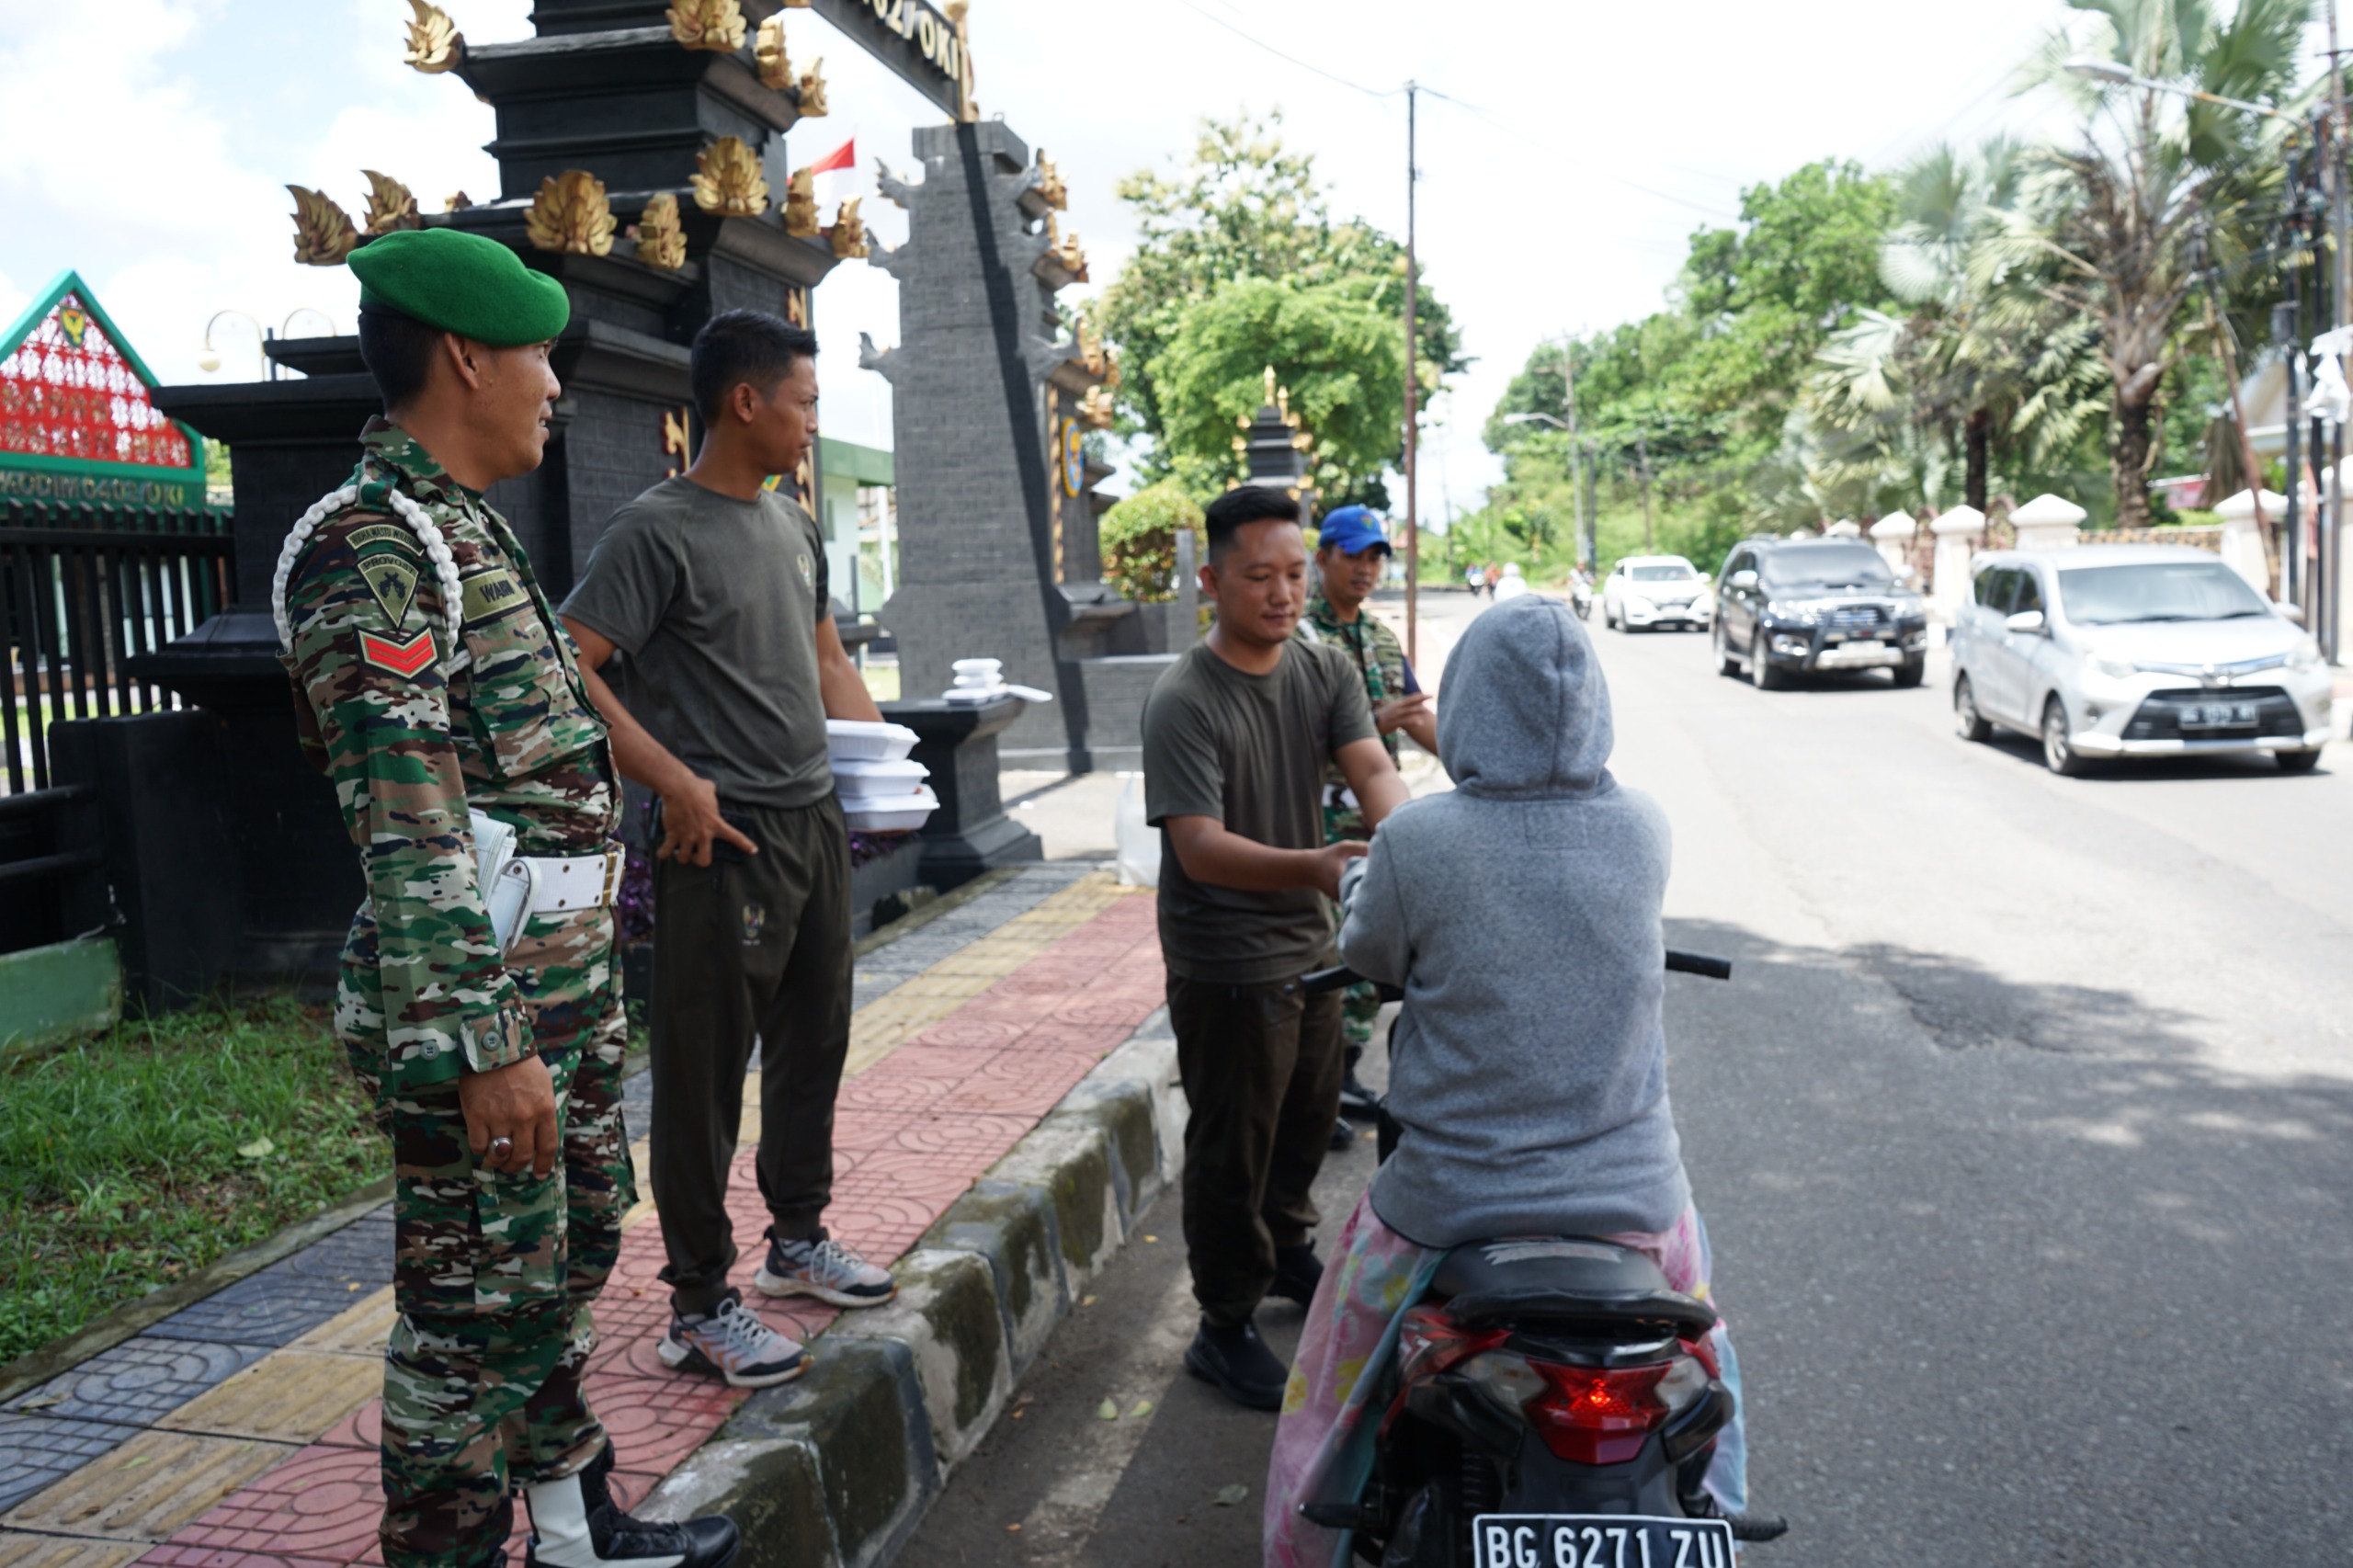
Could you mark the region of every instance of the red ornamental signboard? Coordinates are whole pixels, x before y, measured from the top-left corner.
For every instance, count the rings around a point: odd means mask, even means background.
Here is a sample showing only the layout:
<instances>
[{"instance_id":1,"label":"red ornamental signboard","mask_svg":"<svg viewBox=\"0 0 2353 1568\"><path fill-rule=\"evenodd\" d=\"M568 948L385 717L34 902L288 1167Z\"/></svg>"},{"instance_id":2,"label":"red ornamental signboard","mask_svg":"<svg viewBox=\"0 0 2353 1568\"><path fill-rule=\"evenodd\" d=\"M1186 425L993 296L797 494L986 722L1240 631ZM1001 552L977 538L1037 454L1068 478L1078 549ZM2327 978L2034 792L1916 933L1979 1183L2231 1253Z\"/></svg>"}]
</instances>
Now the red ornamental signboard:
<instances>
[{"instance_id":1,"label":"red ornamental signboard","mask_svg":"<svg viewBox=\"0 0 2353 1568\"><path fill-rule=\"evenodd\" d=\"M204 499L201 441L154 408L149 395L153 379L76 274L60 277L0 345L0 498L121 506L196 506Z\"/></svg>"}]
</instances>

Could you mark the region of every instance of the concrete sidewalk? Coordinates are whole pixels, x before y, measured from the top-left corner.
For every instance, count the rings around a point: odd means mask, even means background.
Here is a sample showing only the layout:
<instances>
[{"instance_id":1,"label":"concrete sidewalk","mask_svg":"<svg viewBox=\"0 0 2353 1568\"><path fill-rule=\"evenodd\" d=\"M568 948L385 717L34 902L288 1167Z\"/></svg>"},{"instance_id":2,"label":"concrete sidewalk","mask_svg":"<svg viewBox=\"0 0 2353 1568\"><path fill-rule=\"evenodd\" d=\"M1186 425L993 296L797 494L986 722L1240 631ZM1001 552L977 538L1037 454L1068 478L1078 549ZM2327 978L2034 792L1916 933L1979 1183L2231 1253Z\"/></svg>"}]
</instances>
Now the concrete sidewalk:
<instances>
[{"instance_id":1,"label":"concrete sidewalk","mask_svg":"<svg viewBox=\"0 0 2353 1568\"><path fill-rule=\"evenodd\" d=\"M809 1377L760 1396L716 1448L729 1463L679 1478L656 1506L666 1513L743 1483L800 1493L796 1515L749 1525L746 1562L870 1562L887 1551L1002 1403L1002 1391L1167 1171L1167 1054L1146 1028L1125 1077L1105 1080L1104 1058L1134 1039L1160 1005L1162 980L1152 899L1125 893L1090 866L1029 868L860 959L850 1062L837 1115L835 1233L872 1258L902 1260L903 1301L835 1327L833 1309L764 1302L768 1321L815 1343ZM10 1402L0 1425L0 1568L311 1566L378 1562L378 1399L391 1305L392 1221L388 1205ZM644 1499L745 1405L744 1392L664 1369L653 1351L668 1316L659 1230L644 1202L627 1220L620 1262L598 1303L588 1390L619 1449L618 1491ZM839 1411L881 1400L903 1416L896 1457L875 1450L850 1468L799 1437L829 1399ZM748 1301L765 1221L751 1167L760 1128L748 1109L731 1195L745 1256L737 1271ZM945 1312L956 1280L972 1278L997 1311ZM628 1123L642 1129L650 1087L642 1073L629 1085Z\"/></svg>"}]
</instances>

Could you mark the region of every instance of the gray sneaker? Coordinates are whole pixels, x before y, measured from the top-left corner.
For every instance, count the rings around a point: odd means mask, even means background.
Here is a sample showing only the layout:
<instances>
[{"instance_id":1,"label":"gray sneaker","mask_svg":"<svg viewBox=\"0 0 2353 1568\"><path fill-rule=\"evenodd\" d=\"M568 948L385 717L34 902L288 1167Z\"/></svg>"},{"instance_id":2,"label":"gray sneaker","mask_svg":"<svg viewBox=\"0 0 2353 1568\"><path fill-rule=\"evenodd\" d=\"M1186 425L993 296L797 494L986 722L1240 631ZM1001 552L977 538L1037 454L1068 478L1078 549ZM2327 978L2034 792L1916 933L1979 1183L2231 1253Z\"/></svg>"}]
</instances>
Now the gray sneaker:
<instances>
[{"instance_id":1,"label":"gray sneaker","mask_svg":"<svg viewBox=\"0 0 2353 1568\"><path fill-rule=\"evenodd\" d=\"M717 1374L732 1386L752 1388L773 1386L797 1378L806 1368L806 1352L801 1344L768 1327L754 1311L743 1305L739 1291L730 1290L709 1314L675 1314L657 1352L664 1364L675 1369Z\"/></svg>"},{"instance_id":2,"label":"gray sneaker","mask_svg":"<svg viewBox=\"0 0 2353 1568\"><path fill-rule=\"evenodd\" d=\"M788 1242L771 1233L767 1260L754 1281L761 1292L776 1298L804 1294L844 1308L872 1307L892 1299L896 1285L889 1272L870 1264L837 1241L823 1236L813 1242Z\"/></svg>"}]
</instances>

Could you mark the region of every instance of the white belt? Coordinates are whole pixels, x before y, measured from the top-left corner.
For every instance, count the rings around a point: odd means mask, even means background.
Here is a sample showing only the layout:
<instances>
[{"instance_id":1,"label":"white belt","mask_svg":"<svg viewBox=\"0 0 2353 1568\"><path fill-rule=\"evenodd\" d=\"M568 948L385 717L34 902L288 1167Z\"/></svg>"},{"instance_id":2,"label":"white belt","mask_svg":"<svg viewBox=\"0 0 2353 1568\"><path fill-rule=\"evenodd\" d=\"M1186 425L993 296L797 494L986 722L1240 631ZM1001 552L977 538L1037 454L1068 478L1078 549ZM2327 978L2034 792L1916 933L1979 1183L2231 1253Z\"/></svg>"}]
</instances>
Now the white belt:
<instances>
[{"instance_id":1,"label":"white belt","mask_svg":"<svg viewBox=\"0 0 2353 1568\"><path fill-rule=\"evenodd\" d=\"M596 854L568 857L513 857L506 860L485 899L494 935L504 952L529 920L540 915L606 907L615 903L625 862L624 851L616 847Z\"/></svg>"}]
</instances>

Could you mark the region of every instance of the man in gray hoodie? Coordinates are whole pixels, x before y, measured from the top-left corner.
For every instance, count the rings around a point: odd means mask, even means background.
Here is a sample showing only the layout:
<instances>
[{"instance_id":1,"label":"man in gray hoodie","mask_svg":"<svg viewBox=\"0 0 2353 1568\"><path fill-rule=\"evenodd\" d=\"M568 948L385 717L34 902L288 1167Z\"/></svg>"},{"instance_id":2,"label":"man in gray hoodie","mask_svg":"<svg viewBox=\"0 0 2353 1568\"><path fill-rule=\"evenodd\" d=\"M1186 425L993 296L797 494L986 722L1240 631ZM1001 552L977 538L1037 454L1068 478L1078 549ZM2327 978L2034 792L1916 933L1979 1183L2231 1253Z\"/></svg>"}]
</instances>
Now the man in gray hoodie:
<instances>
[{"instance_id":1,"label":"man in gray hoodie","mask_svg":"<svg viewBox=\"0 0 2353 1568\"><path fill-rule=\"evenodd\" d=\"M1381 824L1351 894L1339 944L1346 962L1368 980L1403 987L1405 1003L1392 1034L1388 1108L1403 1128L1398 1146L1346 1225L1308 1316L1268 1476L1268 1563L1329 1562L1332 1543L1292 1509L1345 1402L1373 1376L1366 1361L1418 1263L1432 1250L1505 1236L1579 1234L1606 1237L1652 1257L1675 1290L1710 1299L1709 1253L1683 1166L1665 1076L1663 905L1671 846L1665 817L1645 795L1620 787L1607 767L1613 739L1608 687L1585 629L1563 603L1533 594L1502 602L1474 620L1449 658L1438 722L1438 753L1456 788L1402 806ZM1745 1434L1738 1415L1717 1438L1704 1486L1741 1539L1769 1540L1784 1524L1745 1517ZM1738 1366L1721 1325L1714 1337L1725 1381L1738 1390Z\"/></svg>"},{"instance_id":2,"label":"man in gray hoodie","mask_svg":"<svg viewBox=\"0 0 2353 1568\"><path fill-rule=\"evenodd\" d=\"M1398 1150L1375 1176L1370 1200L1387 1225L1426 1247L1503 1235L1666 1231L1690 1201L1665 1082L1663 902L1671 850L1668 823L1649 797L1620 786L1606 767L1614 742L1608 688L1585 630L1558 600L1529 595L1482 614L1449 656L1438 748L1456 789L1410 804L1383 824L1340 939L1346 961L1368 979L1404 984L1407 999L1392 1033L1389 1107L1403 1130Z\"/></svg>"}]
</instances>

